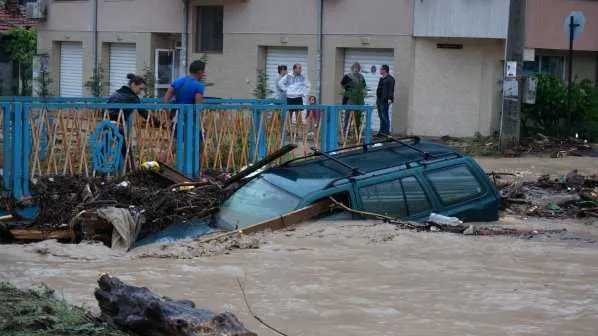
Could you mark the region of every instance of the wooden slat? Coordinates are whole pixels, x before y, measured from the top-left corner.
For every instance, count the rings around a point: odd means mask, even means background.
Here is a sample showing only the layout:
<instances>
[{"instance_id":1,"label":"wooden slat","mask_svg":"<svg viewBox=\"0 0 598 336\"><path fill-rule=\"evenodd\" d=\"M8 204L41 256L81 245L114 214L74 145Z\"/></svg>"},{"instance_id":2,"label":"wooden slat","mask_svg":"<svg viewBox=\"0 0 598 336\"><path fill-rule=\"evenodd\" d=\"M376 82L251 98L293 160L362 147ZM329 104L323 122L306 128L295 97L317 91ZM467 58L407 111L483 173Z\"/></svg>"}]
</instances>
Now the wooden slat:
<instances>
[{"instance_id":1,"label":"wooden slat","mask_svg":"<svg viewBox=\"0 0 598 336\"><path fill-rule=\"evenodd\" d=\"M58 230L48 231L37 230L17 229L8 230L16 240L38 241L50 239L64 240L65 239L74 239L74 232L69 229Z\"/></svg>"},{"instance_id":2,"label":"wooden slat","mask_svg":"<svg viewBox=\"0 0 598 336\"><path fill-rule=\"evenodd\" d=\"M242 234L251 234L268 230L280 230L304 222L329 211L332 203L329 199L325 199L309 206L303 208L274 219L251 225L243 229L226 232L204 238L200 240L200 243L204 243L224 238Z\"/></svg>"}]
</instances>

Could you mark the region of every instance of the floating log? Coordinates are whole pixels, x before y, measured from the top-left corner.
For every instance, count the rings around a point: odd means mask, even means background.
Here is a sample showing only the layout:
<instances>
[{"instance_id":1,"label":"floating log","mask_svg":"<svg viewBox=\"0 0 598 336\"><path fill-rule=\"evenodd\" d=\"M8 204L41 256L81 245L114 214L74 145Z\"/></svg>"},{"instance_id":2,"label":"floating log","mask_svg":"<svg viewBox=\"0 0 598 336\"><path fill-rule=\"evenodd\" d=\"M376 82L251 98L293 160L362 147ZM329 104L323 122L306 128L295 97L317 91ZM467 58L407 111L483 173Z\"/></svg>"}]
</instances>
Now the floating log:
<instances>
[{"instance_id":1,"label":"floating log","mask_svg":"<svg viewBox=\"0 0 598 336\"><path fill-rule=\"evenodd\" d=\"M141 335L154 336L257 336L257 334L248 330L232 313L227 312L217 314L208 310L197 309L192 301L186 300L177 301L156 295L146 288L127 285L117 278L104 274L98 280L99 287L95 291L95 295L102 313L102 318L124 331L131 332Z\"/></svg>"}]
</instances>

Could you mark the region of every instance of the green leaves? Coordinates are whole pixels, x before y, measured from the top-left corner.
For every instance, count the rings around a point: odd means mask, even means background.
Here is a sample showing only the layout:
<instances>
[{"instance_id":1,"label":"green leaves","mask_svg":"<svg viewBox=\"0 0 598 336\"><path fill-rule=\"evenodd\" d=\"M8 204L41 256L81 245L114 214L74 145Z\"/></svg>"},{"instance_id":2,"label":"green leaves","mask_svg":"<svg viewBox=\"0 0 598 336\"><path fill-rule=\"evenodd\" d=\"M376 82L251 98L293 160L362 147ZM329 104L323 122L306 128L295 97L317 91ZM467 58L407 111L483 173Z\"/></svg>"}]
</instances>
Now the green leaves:
<instances>
[{"instance_id":1,"label":"green leaves","mask_svg":"<svg viewBox=\"0 0 598 336\"><path fill-rule=\"evenodd\" d=\"M538 84L535 104L524 105L522 111L522 119L523 131L529 133L540 132L548 136L570 136L576 133L583 137L590 139L598 139L598 90L592 82L586 80L573 82L571 88L571 96L570 111L567 99L568 90L566 84L559 78L544 74L537 74Z\"/></svg>"},{"instance_id":2,"label":"green leaves","mask_svg":"<svg viewBox=\"0 0 598 336\"><path fill-rule=\"evenodd\" d=\"M12 61L23 63L31 63L37 51L37 33L35 29L31 28L14 28L9 31L5 40L8 43L4 46L8 52Z\"/></svg>"},{"instance_id":3,"label":"green leaves","mask_svg":"<svg viewBox=\"0 0 598 336\"><path fill-rule=\"evenodd\" d=\"M90 92L94 97L101 97L107 94L107 90L109 86L109 82L105 78L105 72L102 66L94 67L92 75L89 79L84 85Z\"/></svg>"},{"instance_id":4,"label":"green leaves","mask_svg":"<svg viewBox=\"0 0 598 336\"><path fill-rule=\"evenodd\" d=\"M269 90L267 86L268 77L266 72L262 69L258 69L257 71L256 82L256 86L254 89L253 93L255 98L260 99L266 99L268 95L272 93L272 90Z\"/></svg>"}]
</instances>

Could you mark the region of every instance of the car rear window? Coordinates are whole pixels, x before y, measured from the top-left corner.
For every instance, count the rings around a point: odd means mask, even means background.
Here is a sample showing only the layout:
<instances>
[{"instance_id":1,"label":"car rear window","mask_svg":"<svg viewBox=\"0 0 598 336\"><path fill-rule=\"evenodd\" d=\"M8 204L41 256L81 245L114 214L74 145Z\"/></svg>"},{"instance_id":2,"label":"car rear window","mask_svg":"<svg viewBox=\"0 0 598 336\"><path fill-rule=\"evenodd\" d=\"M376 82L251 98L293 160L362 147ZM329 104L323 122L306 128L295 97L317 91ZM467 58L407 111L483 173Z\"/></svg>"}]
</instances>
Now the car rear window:
<instances>
[{"instance_id":1,"label":"car rear window","mask_svg":"<svg viewBox=\"0 0 598 336\"><path fill-rule=\"evenodd\" d=\"M465 164L426 173L426 175L431 184L439 196L441 201L445 205L450 205L475 198L480 195L484 190L469 168Z\"/></svg>"}]
</instances>

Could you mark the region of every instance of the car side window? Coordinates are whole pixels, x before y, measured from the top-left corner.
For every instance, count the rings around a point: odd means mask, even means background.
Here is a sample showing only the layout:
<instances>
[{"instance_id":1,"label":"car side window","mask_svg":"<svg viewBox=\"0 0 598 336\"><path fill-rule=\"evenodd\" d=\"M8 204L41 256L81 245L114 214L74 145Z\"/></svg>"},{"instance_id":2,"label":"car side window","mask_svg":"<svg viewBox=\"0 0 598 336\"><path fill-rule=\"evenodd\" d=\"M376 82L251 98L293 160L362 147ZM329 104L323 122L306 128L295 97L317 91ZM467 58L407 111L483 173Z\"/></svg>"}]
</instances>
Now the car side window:
<instances>
[{"instance_id":1,"label":"car side window","mask_svg":"<svg viewBox=\"0 0 598 336\"><path fill-rule=\"evenodd\" d=\"M419 182L414 176L402 178L401 182L406 200L409 216L414 215L422 213L431 210L430 204L425 192L424 191Z\"/></svg>"},{"instance_id":2,"label":"car side window","mask_svg":"<svg viewBox=\"0 0 598 336\"><path fill-rule=\"evenodd\" d=\"M389 181L373 185L362 187L358 190L362 201L364 211L390 216L396 218L401 218L407 216L407 209L405 203L401 182L398 180Z\"/></svg>"},{"instance_id":3,"label":"car side window","mask_svg":"<svg viewBox=\"0 0 598 336\"><path fill-rule=\"evenodd\" d=\"M482 193L483 189L482 187L470 170L465 164L444 169L426 173L426 175L431 184L439 196L443 205L448 205L475 198Z\"/></svg>"}]
</instances>

